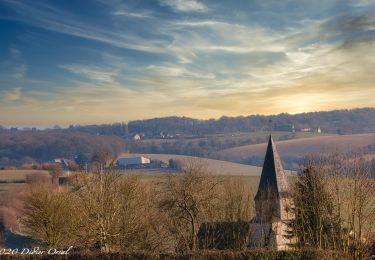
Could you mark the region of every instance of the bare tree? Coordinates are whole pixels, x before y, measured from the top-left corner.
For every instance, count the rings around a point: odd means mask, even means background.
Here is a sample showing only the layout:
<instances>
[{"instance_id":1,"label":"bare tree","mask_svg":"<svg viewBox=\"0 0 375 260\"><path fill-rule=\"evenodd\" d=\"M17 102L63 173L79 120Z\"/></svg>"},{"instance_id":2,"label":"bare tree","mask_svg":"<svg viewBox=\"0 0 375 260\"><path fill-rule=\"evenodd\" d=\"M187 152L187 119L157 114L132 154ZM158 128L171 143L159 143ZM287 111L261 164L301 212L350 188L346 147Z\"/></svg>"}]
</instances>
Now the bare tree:
<instances>
[{"instance_id":1,"label":"bare tree","mask_svg":"<svg viewBox=\"0 0 375 260\"><path fill-rule=\"evenodd\" d=\"M330 190L335 199L337 212L336 213L337 217L340 221L342 231L340 234L340 239L336 239L341 243L337 246L356 259L362 259L371 245L371 235L375 228L375 180L371 174L371 163L358 153L354 153L346 155L336 153L327 157L328 165Z\"/></svg>"},{"instance_id":2,"label":"bare tree","mask_svg":"<svg viewBox=\"0 0 375 260\"><path fill-rule=\"evenodd\" d=\"M118 197L120 176L115 173L89 173L81 177L82 187L76 194L77 198L77 213L79 216L79 220L77 223L77 236L82 237L83 246L88 247L97 246L102 252L108 252L112 251L113 240L120 235L118 228L120 224L121 205Z\"/></svg>"},{"instance_id":3,"label":"bare tree","mask_svg":"<svg viewBox=\"0 0 375 260\"><path fill-rule=\"evenodd\" d=\"M68 246L72 241L71 223L74 217L74 211L70 203L70 195L67 191L60 189L53 189L50 185L44 184L33 184L28 187L28 193L24 201L23 215L21 220L24 228L23 231L39 241L45 242L48 246L59 247Z\"/></svg>"},{"instance_id":4,"label":"bare tree","mask_svg":"<svg viewBox=\"0 0 375 260\"><path fill-rule=\"evenodd\" d=\"M169 216L172 232L176 238L178 250L198 250L198 234L199 228L208 213L214 208L218 183L218 180L208 174L203 163L198 161L186 161L181 174L169 174L166 180L163 184L162 191L162 197L159 203L160 209L166 212Z\"/></svg>"},{"instance_id":5,"label":"bare tree","mask_svg":"<svg viewBox=\"0 0 375 260\"><path fill-rule=\"evenodd\" d=\"M253 230L250 224L251 219L255 216L255 212L253 200L253 193L250 186L243 181L244 179L231 176L217 177L219 184L217 187L217 197L212 208L207 214L205 218L205 222L200 227L198 237L199 235L199 247L206 249L223 249L242 250L247 247Z\"/></svg>"},{"instance_id":6,"label":"bare tree","mask_svg":"<svg viewBox=\"0 0 375 260\"><path fill-rule=\"evenodd\" d=\"M250 221L255 215L255 207L253 199L254 194L250 186L241 179L234 177L228 177L223 179L220 186L219 194L219 198L218 208L222 211L220 216L221 220L234 222L237 221Z\"/></svg>"}]
</instances>

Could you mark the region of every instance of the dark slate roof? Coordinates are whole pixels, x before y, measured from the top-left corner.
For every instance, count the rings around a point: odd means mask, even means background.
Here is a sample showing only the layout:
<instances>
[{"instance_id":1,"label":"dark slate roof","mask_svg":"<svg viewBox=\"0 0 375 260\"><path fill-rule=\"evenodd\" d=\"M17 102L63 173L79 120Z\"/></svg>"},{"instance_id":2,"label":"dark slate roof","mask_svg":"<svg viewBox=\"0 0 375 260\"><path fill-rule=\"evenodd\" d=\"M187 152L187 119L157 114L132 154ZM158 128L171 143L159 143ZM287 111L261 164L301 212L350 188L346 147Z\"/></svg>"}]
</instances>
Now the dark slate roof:
<instances>
[{"instance_id":1,"label":"dark slate roof","mask_svg":"<svg viewBox=\"0 0 375 260\"><path fill-rule=\"evenodd\" d=\"M278 197L283 197L288 195L289 191L289 187L288 183L287 178L283 170L280 158L273 140L271 134L270 136L267 149L262 171L259 185L257 193L255 199L259 198L262 193L270 190L273 192L275 192Z\"/></svg>"}]
</instances>

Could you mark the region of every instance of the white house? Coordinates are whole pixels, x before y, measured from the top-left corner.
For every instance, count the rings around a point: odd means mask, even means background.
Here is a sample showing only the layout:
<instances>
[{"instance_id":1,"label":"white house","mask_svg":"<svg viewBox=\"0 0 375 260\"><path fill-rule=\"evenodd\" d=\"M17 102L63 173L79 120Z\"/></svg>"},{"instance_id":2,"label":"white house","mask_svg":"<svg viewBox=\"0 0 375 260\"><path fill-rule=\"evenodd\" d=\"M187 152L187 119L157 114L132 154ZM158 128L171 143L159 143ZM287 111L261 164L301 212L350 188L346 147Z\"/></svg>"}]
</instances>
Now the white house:
<instances>
[{"instance_id":1,"label":"white house","mask_svg":"<svg viewBox=\"0 0 375 260\"><path fill-rule=\"evenodd\" d=\"M141 156L137 157L119 157L117 160L117 165L121 168L138 167L142 167L147 166L150 164L151 160L148 158Z\"/></svg>"}]
</instances>

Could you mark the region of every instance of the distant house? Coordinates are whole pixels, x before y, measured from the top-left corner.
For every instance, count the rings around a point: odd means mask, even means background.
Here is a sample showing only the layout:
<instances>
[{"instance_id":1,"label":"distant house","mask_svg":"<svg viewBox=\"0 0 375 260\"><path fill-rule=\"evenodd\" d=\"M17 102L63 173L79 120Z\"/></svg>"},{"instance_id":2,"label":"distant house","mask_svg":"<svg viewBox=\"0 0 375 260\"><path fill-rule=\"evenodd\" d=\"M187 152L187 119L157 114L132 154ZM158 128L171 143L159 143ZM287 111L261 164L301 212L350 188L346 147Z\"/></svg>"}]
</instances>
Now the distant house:
<instances>
[{"instance_id":1,"label":"distant house","mask_svg":"<svg viewBox=\"0 0 375 260\"><path fill-rule=\"evenodd\" d=\"M121 157L117 159L117 165L118 167L123 169L128 168L140 168L147 167L150 165L151 161L150 159L142 156L138 156L140 157Z\"/></svg>"},{"instance_id":2,"label":"distant house","mask_svg":"<svg viewBox=\"0 0 375 260\"><path fill-rule=\"evenodd\" d=\"M137 135L134 135L133 140L137 140L135 141L141 140L141 136L139 134L135 134Z\"/></svg>"},{"instance_id":3,"label":"distant house","mask_svg":"<svg viewBox=\"0 0 375 260\"><path fill-rule=\"evenodd\" d=\"M69 163L67 159L57 158L55 159L53 159L52 163L59 164L62 169L66 171L70 170L69 169Z\"/></svg>"},{"instance_id":4,"label":"distant house","mask_svg":"<svg viewBox=\"0 0 375 260\"><path fill-rule=\"evenodd\" d=\"M320 127L317 128L317 133L322 133L322 131Z\"/></svg>"},{"instance_id":5,"label":"distant house","mask_svg":"<svg viewBox=\"0 0 375 260\"><path fill-rule=\"evenodd\" d=\"M303 128L299 131L304 132L311 132L311 128Z\"/></svg>"}]
</instances>

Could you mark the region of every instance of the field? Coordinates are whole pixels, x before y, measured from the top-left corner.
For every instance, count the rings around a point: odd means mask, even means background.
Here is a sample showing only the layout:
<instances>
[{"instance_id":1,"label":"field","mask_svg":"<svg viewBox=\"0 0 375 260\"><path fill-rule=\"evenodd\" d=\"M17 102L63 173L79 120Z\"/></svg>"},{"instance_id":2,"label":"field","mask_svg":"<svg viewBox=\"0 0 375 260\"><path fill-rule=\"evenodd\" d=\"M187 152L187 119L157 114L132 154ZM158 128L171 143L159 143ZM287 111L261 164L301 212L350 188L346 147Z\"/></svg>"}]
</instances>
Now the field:
<instances>
[{"instance_id":1,"label":"field","mask_svg":"<svg viewBox=\"0 0 375 260\"><path fill-rule=\"evenodd\" d=\"M119 157L124 157L143 156L155 160L159 160L163 161L167 163L169 159L177 159L183 161L187 161L196 160L206 165L209 172L215 175L241 176L260 176L261 172L261 168L259 167L241 164L230 162L210 159L179 155L159 154L132 154L124 153L119 155Z\"/></svg>"},{"instance_id":2,"label":"field","mask_svg":"<svg viewBox=\"0 0 375 260\"><path fill-rule=\"evenodd\" d=\"M22 182L26 181L26 176L29 174L40 174L47 175L48 173L47 171L39 170L0 170L0 192L6 191L18 185L22 185Z\"/></svg>"},{"instance_id":3,"label":"field","mask_svg":"<svg viewBox=\"0 0 375 260\"><path fill-rule=\"evenodd\" d=\"M0 170L0 182L9 181L9 182L16 181L20 181L25 180L27 175L30 174L48 174L48 172L47 171L39 170Z\"/></svg>"},{"instance_id":4,"label":"field","mask_svg":"<svg viewBox=\"0 0 375 260\"><path fill-rule=\"evenodd\" d=\"M375 133L369 134L344 135L320 136L281 141L277 141L276 145L281 158L300 158L310 154L317 153L335 151L347 151L360 150L367 147L369 145L375 143ZM264 156L266 149L266 143L242 146L219 151L219 159L237 162L241 162L247 158L254 156L260 157Z\"/></svg>"},{"instance_id":5,"label":"field","mask_svg":"<svg viewBox=\"0 0 375 260\"><path fill-rule=\"evenodd\" d=\"M265 139L269 136L269 131L263 131L259 132L238 132L222 134L216 134L210 135L203 137L197 138L175 139L144 139L139 142L146 144L152 143L156 144L167 143L172 143L181 140L193 142L206 141L213 138L218 140L221 142L228 142L233 141L240 142L244 141L249 140L257 141ZM296 139L330 135L328 134L319 134L315 132L297 132L295 133L283 131L276 131L272 133L275 140L284 139L294 138Z\"/></svg>"}]
</instances>

